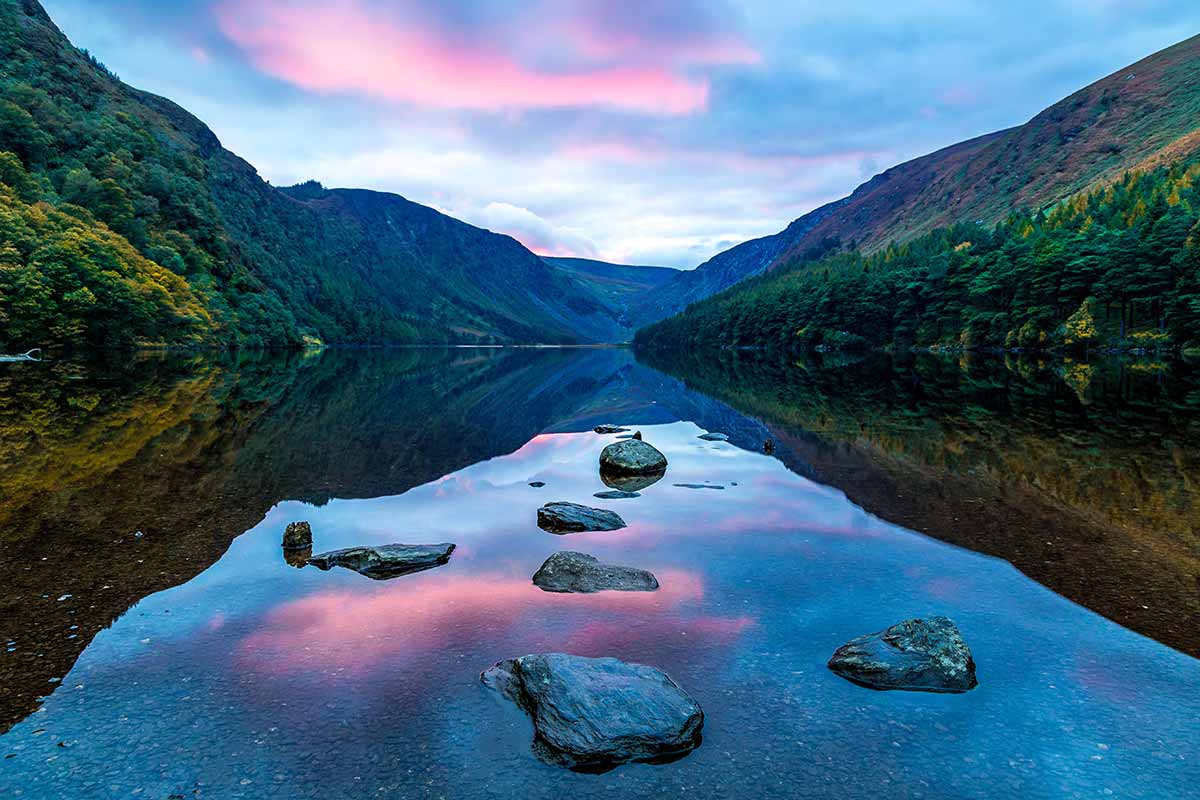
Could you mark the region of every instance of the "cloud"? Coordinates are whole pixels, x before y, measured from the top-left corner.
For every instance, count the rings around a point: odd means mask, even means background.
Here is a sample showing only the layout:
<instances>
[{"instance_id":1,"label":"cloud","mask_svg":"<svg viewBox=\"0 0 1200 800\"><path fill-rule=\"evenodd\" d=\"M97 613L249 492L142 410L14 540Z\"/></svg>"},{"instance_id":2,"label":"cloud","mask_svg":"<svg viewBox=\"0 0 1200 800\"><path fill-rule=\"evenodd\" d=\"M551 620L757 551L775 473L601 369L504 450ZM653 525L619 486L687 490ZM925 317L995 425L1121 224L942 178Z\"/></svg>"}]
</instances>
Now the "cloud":
<instances>
[{"instance_id":1,"label":"cloud","mask_svg":"<svg viewBox=\"0 0 1200 800\"><path fill-rule=\"evenodd\" d=\"M595 244L577 231L554 225L526 208L503 202L491 202L477 212L469 212L463 215L466 220L481 227L510 235L539 255L590 258L598 258L599 251Z\"/></svg>"},{"instance_id":2,"label":"cloud","mask_svg":"<svg viewBox=\"0 0 1200 800\"><path fill-rule=\"evenodd\" d=\"M1021 122L1086 84L1200 30L1200 5L1191 0L1022 0L999 4L923 0L882 6L875 0L794 0L339 0L42 0L76 44L89 48L132 84L175 99L210 124L222 141L279 186L314 177L325 183L395 192L476 224L503 231L544 252L596 255L605 260L693 267L731 244L779 231L802 213L848 193L877 171L954 142Z\"/></svg>"},{"instance_id":3,"label":"cloud","mask_svg":"<svg viewBox=\"0 0 1200 800\"><path fill-rule=\"evenodd\" d=\"M385 11L365 0L338 0L334 2L270 0L227 0L217 7L217 21L225 35L244 50L256 68L307 90L327 94L352 93L425 107L487 110L597 107L653 114L689 114L706 109L709 101L709 80L677 68L685 65L744 63L758 59L748 45L728 33L666 37L659 48L655 28L615 25L611 8L601 12L593 3L590 14L549 17L537 30L537 48L505 46L522 43L502 29L493 36L481 36L432 24L400 3ZM540 64L552 57L558 64Z\"/></svg>"}]
</instances>

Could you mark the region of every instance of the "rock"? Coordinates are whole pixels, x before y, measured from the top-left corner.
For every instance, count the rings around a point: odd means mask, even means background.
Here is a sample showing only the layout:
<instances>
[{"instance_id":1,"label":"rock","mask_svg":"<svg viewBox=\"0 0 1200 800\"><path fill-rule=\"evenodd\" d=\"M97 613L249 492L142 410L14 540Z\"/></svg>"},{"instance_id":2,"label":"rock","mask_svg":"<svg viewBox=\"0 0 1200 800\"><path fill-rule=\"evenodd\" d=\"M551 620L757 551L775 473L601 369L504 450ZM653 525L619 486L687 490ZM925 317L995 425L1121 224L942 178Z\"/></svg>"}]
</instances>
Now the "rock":
<instances>
[{"instance_id":1,"label":"rock","mask_svg":"<svg viewBox=\"0 0 1200 800\"><path fill-rule=\"evenodd\" d=\"M281 543L284 549L293 550L300 550L312 547L313 541L311 527L307 521L288 523Z\"/></svg>"},{"instance_id":2,"label":"rock","mask_svg":"<svg viewBox=\"0 0 1200 800\"><path fill-rule=\"evenodd\" d=\"M542 488L546 486L546 482L537 481L529 482L528 486L535 488Z\"/></svg>"},{"instance_id":3,"label":"rock","mask_svg":"<svg viewBox=\"0 0 1200 800\"><path fill-rule=\"evenodd\" d=\"M556 553L547 559L533 577L533 583L544 591L560 593L581 593L588 594L603 591L656 591L660 585L652 573L640 569L603 563L594 557L583 553L565 551Z\"/></svg>"},{"instance_id":4,"label":"rock","mask_svg":"<svg viewBox=\"0 0 1200 800\"><path fill-rule=\"evenodd\" d=\"M481 675L484 684L502 693L528 713L534 725L534 751L543 761L580 771L601 772L629 762L662 763L681 758L700 745L704 716L698 704L662 671L648 666L626 663L613 658L586 658L562 654L536 654L500 662Z\"/></svg>"},{"instance_id":5,"label":"rock","mask_svg":"<svg viewBox=\"0 0 1200 800\"><path fill-rule=\"evenodd\" d=\"M633 499L642 496L637 492L633 492L618 490L611 490L609 491L595 493L593 496L600 499L610 500L623 499Z\"/></svg>"},{"instance_id":6,"label":"rock","mask_svg":"<svg viewBox=\"0 0 1200 800\"><path fill-rule=\"evenodd\" d=\"M639 431L632 434L628 434L622 435L617 437L618 440L627 440L631 439L638 440L642 440L643 437L641 432Z\"/></svg>"},{"instance_id":7,"label":"rock","mask_svg":"<svg viewBox=\"0 0 1200 800\"><path fill-rule=\"evenodd\" d=\"M603 483L614 490L629 494L633 494L648 488L665 478L665 471L643 475L616 475L602 472L600 476Z\"/></svg>"},{"instance_id":8,"label":"rock","mask_svg":"<svg viewBox=\"0 0 1200 800\"><path fill-rule=\"evenodd\" d=\"M933 617L926 619L910 619L879 632L857 638L838 649L828 663L830 669L846 679L869 688L954 693L964 692L976 687L975 665L970 651L953 621L945 617Z\"/></svg>"},{"instance_id":9,"label":"rock","mask_svg":"<svg viewBox=\"0 0 1200 800\"><path fill-rule=\"evenodd\" d=\"M701 440L713 442L729 442L729 436L722 433L717 433L707 433L698 437Z\"/></svg>"},{"instance_id":10,"label":"rock","mask_svg":"<svg viewBox=\"0 0 1200 800\"><path fill-rule=\"evenodd\" d=\"M594 428L594 432L598 434L614 434L627 433L628 429L612 425L601 425Z\"/></svg>"},{"instance_id":11,"label":"rock","mask_svg":"<svg viewBox=\"0 0 1200 800\"><path fill-rule=\"evenodd\" d=\"M354 547L321 554L309 559L308 563L323 570L341 567L353 570L375 580L384 580L437 567L446 564L455 548L454 544L443 543L435 545L419 545L393 544L376 547L364 546Z\"/></svg>"},{"instance_id":12,"label":"rock","mask_svg":"<svg viewBox=\"0 0 1200 800\"><path fill-rule=\"evenodd\" d=\"M643 439L642 431L638 431L633 434L632 438L635 440L642 441Z\"/></svg>"},{"instance_id":13,"label":"rock","mask_svg":"<svg viewBox=\"0 0 1200 800\"><path fill-rule=\"evenodd\" d=\"M702 489L723 490L726 488L722 485L710 484L696 484L683 483L679 484L674 484L675 487L689 489Z\"/></svg>"},{"instance_id":14,"label":"rock","mask_svg":"<svg viewBox=\"0 0 1200 800\"><path fill-rule=\"evenodd\" d=\"M668 463L664 455L651 445L641 440L632 439L617 442L606 447L600 456L600 469L602 474L621 476L639 476L660 473L666 470Z\"/></svg>"},{"instance_id":15,"label":"rock","mask_svg":"<svg viewBox=\"0 0 1200 800\"><path fill-rule=\"evenodd\" d=\"M548 503L538 510L538 525L545 531L558 534L565 533L595 531L610 531L625 528L626 524L620 516L613 512L565 502Z\"/></svg>"},{"instance_id":16,"label":"rock","mask_svg":"<svg viewBox=\"0 0 1200 800\"><path fill-rule=\"evenodd\" d=\"M773 440L768 439L764 442L764 446L763 448L764 454L770 455L775 452L775 444Z\"/></svg>"}]
</instances>

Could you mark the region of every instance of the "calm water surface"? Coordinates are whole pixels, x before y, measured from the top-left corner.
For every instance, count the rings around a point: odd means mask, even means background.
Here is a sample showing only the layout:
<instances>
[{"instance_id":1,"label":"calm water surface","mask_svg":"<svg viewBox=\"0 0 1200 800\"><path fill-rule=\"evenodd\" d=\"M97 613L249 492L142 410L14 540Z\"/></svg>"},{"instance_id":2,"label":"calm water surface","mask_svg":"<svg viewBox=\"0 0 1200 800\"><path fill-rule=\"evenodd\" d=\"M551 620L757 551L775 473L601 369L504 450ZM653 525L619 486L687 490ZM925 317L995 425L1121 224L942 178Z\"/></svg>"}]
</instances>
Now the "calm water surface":
<instances>
[{"instance_id":1,"label":"calm water surface","mask_svg":"<svg viewBox=\"0 0 1200 800\"><path fill-rule=\"evenodd\" d=\"M641 797L1189 798L1200 779L1200 663L1189 652L1187 590L1196 591L1194 528L1161 529L1163 519L1191 518L1193 463L1172 458L1161 434L1136 463L1175 463L1129 503L1169 494L1150 534L1110 512L1035 485L1039 467L990 469L989 457L1013 464L1021 447L1044 453L1079 450L1083 459L1105 453L1112 421L1080 429L1093 402L1137 408L1144 429L1168 424L1185 445L1192 425L1163 378L1089 402L1051 370L1019 379L1065 397L1075 421L1045 428L1020 415L975 419L970 441L984 441L995 423L1025 431L1001 453L931 457L926 422L901 435L885 424L891 412L837 386L755 381L661 365L707 391L699 392L621 352L458 352L346 353L234 363L194 360L43 367L0 375L5 500L0 500L4 627L0 796L35 798ZM663 668L706 710L703 745L676 764L624 766L603 775L579 775L536 760L527 717L480 685L478 674L499 659L545 651L614 656ZM986 500L995 530L1044 503L1048 520L1085 518L1086 541L1067 523L1035 533L1065 547L1154 552L1118 566L1132 605L1172 601L1174 623L1138 618L1118 625L1123 594L1066 597L1045 585L1073 579L1012 565L1027 553L999 534L968 549L902 500L920 476L945 489L927 501L945 512ZM964 696L873 692L839 679L824 664L839 644L910 616L951 615L974 651L980 686ZM285 525L300 518L311 522L318 551L363 544L456 542L449 565L386 582L288 565L278 545ZM655 594L547 595L529 582L542 560L561 548L655 571L662 586ZM601 421L634 425L671 460L667 477L634 499L599 502L598 453L615 438L590 432ZM536 528L536 508L559 499L611 508L630 524L623 531L553 536ZM849 438L770 411L781 395L802 389L842 423L858 412L876 421ZM929 387L964 365L888 367ZM942 430L979 414L942 390ZM784 373L845 375L854 364L791 366ZM730 433L730 444L699 441L708 429ZM761 452L766 437L778 442L774 457ZM686 489L680 483L721 485L723 490ZM1080 466L1061 455L1060 474Z\"/></svg>"}]
</instances>

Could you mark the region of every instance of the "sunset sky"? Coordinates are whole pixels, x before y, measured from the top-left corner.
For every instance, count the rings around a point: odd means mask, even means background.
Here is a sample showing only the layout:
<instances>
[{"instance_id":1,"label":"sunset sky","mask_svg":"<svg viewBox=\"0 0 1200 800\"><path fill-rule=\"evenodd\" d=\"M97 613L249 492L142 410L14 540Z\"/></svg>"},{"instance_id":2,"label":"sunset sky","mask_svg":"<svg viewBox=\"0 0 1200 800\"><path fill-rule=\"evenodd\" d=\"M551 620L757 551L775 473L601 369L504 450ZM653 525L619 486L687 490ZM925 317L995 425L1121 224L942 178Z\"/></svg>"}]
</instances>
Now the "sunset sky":
<instances>
[{"instance_id":1,"label":"sunset sky","mask_svg":"<svg viewBox=\"0 0 1200 800\"><path fill-rule=\"evenodd\" d=\"M223 141L278 186L313 178L328 185L392 191L483 227L511 234L538 252L690 268L738 241L778 231L795 217L839 196L888 166L966 138L1023 122L1046 105L1145 55L1200 32L1200 4L1192 0L1020 0L1005 3L925 0L910 3L686 0L326 0L44 0L44 5L68 35L134 86L168 96L205 120Z\"/></svg>"}]
</instances>

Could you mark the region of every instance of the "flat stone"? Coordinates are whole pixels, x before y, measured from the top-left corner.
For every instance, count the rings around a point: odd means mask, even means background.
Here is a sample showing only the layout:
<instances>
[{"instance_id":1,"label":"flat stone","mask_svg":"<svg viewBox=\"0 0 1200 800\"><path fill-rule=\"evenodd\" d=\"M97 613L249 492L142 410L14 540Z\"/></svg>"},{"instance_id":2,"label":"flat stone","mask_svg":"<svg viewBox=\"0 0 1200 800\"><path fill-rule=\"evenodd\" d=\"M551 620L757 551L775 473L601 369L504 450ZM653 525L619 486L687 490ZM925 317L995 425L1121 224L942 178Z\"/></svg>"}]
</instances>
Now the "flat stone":
<instances>
[{"instance_id":1,"label":"flat stone","mask_svg":"<svg viewBox=\"0 0 1200 800\"><path fill-rule=\"evenodd\" d=\"M644 441L636 439L614 442L603 450L600 459L600 469L602 474L622 476L636 476L654 474L664 472L668 465L666 457L657 449Z\"/></svg>"},{"instance_id":2,"label":"flat stone","mask_svg":"<svg viewBox=\"0 0 1200 800\"><path fill-rule=\"evenodd\" d=\"M628 762L662 763L684 757L700 744L704 717L701 707L663 672L650 666L631 664L612 658L588 658L555 653L530 655L498 663L481 675L484 684L502 693L529 714L534 728L533 750L544 761L579 771L602 772Z\"/></svg>"},{"instance_id":3,"label":"flat stone","mask_svg":"<svg viewBox=\"0 0 1200 800\"><path fill-rule=\"evenodd\" d=\"M529 482L528 486L535 488L542 488L546 486L546 482L537 481Z\"/></svg>"},{"instance_id":4,"label":"flat stone","mask_svg":"<svg viewBox=\"0 0 1200 800\"><path fill-rule=\"evenodd\" d=\"M595 493L593 496L599 499L611 500L624 499L634 499L642 496L637 492L633 492L620 490L611 490Z\"/></svg>"},{"instance_id":5,"label":"flat stone","mask_svg":"<svg viewBox=\"0 0 1200 800\"><path fill-rule=\"evenodd\" d=\"M548 558L533 577L533 583L546 592L588 594L603 591L656 591L660 586L652 572L640 569L603 563L591 555L575 552L565 551L556 553Z\"/></svg>"},{"instance_id":6,"label":"flat stone","mask_svg":"<svg viewBox=\"0 0 1200 800\"><path fill-rule=\"evenodd\" d=\"M336 566L353 570L375 580L384 580L433 568L446 564L455 548L454 544L444 543L435 545L421 545L393 544L375 547L365 546L353 547L321 554L309 559L308 563L322 570L329 570Z\"/></svg>"},{"instance_id":7,"label":"flat stone","mask_svg":"<svg viewBox=\"0 0 1200 800\"><path fill-rule=\"evenodd\" d=\"M546 531L555 534L594 531L610 531L625 528L626 524L622 518L614 512L565 502L548 503L538 510L538 526Z\"/></svg>"},{"instance_id":8,"label":"flat stone","mask_svg":"<svg viewBox=\"0 0 1200 800\"><path fill-rule=\"evenodd\" d=\"M857 638L838 649L828 663L829 668L837 674L857 684L873 689L960 693L976 687L975 665L971 652L953 621L941 616L924 619L910 619L876 633Z\"/></svg>"},{"instance_id":9,"label":"flat stone","mask_svg":"<svg viewBox=\"0 0 1200 800\"><path fill-rule=\"evenodd\" d=\"M594 432L598 434L616 434L627 433L629 429L613 425L601 425L594 428Z\"/></svg>"},{"instance_id":10,"label":"flat stone","mask_svg":"<svg viewBox=\"0 0 1200 800\"><path fill-rule=\"evenodd\" d=\"M679 484L674 484L675 487L689 489L701 489L724 490L726 486L715 484L699 484L681 483Z\"/></svg>"},{"instance_id":11,"label":"flat stone","mask_svg":"<svg viewBox=\"0 0 1200 800\"><path fill-rule=\"evenodd\" d=\"M725 434L713 432L704 434L698 437L701 440L713 442L729 442L729 436Z\"/></svg>"}]
</instances>

